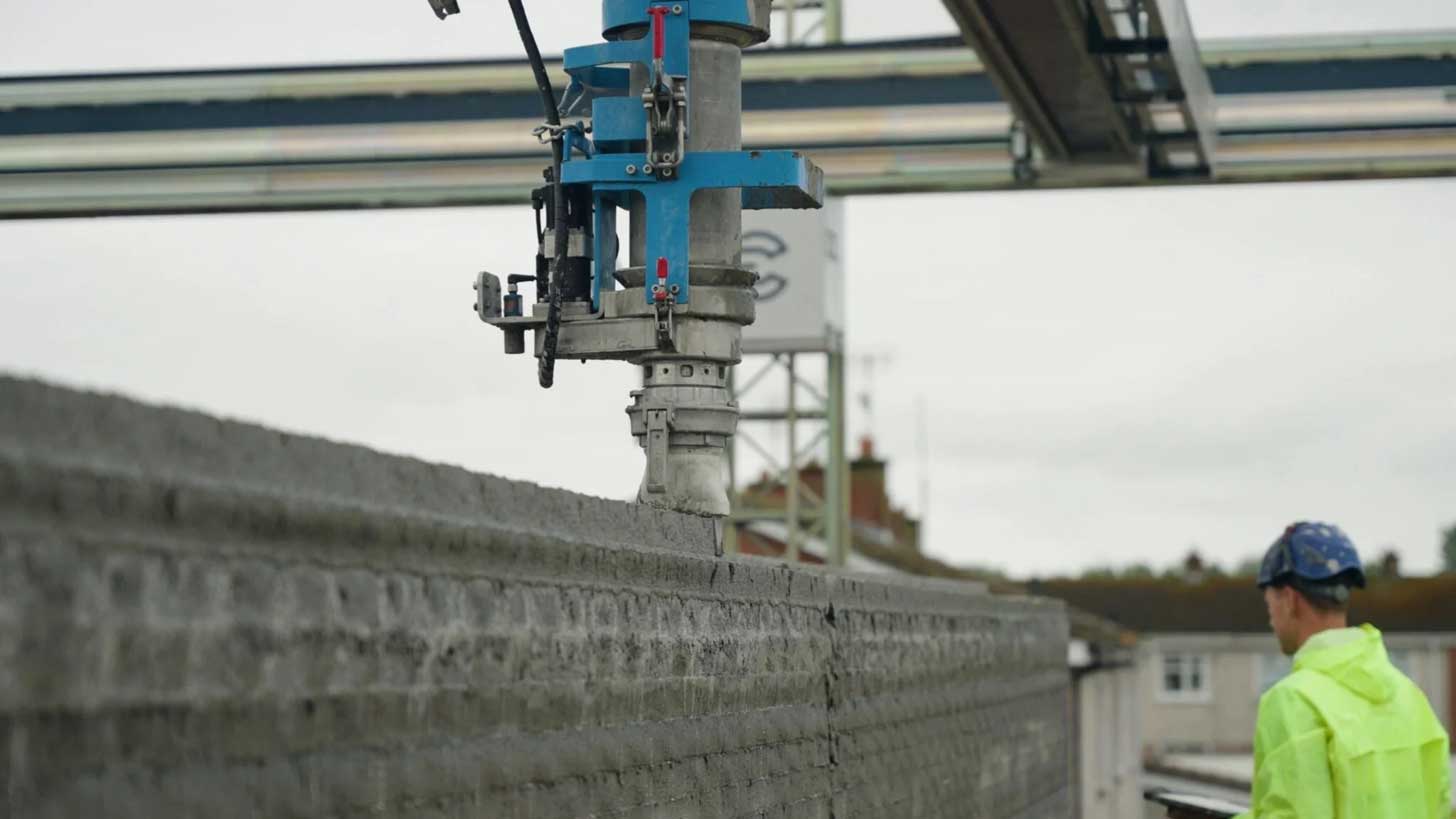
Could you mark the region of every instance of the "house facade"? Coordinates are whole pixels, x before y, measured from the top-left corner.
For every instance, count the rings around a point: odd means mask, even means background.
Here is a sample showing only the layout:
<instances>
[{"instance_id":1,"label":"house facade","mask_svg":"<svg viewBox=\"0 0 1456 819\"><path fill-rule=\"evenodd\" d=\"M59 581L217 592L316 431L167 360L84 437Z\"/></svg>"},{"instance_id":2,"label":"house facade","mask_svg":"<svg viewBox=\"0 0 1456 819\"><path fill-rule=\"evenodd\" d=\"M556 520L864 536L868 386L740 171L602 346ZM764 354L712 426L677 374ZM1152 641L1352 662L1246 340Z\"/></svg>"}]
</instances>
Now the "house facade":
<instances>
[{"instance_id":1,"label":"house facade","mask_svg":"<svg viewBox=\"0 0 1456 819\"><path fill-rule=\"evenodd\" d=\"M1260 695L1290 671L1290 660L1282 655L1268 627L1263 600L1249 577L1045 581L1028 584L1031 592L1056 597L1138 633L1138 696L1143 756L1153 760L1173 752L1250 754ZM1456 574L1431 577L1378 579L1354 595L1350 615L1352 624L1368 622L1382 630L1392 662L1419 686L1449 733L1456 732Z\"/></svg>"},{"instance_id":2,"label":"house facade","mask_svg":"<svg viewBox=\"0 0 1456 819\"><path fill-rule=\"evenodd\" d=\"M1290 672L1290 663L1271 634L1227 633L1145 633L1140 644L1139 692L1143 707L1142 722L1144 753L1157 757L1170 752L1250 753L1260 695ZM1452 674L1456 659L1456 632L1385 632L1385 640L1392 662L1416 683L1426 695L1439 719L1452 732Z\"/></svg>"}]
</instances>

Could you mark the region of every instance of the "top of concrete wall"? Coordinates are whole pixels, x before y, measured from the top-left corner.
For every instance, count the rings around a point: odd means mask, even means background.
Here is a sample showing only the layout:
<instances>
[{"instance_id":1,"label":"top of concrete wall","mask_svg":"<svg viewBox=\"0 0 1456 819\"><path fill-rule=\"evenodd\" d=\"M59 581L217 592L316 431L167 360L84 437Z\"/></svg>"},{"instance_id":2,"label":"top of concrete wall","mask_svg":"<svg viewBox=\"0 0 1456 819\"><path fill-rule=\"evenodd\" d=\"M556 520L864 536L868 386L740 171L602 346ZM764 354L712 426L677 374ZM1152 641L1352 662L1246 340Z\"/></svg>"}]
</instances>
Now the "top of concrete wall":
<instances>
[{"instance_id":1,"label":"top of concrete wall","mask_svg":"<svg viewBox=\"0 0 1456 819\"><path fill-rule=\"evenodd\" d=\"M254 424L222 420L197 412L149 405L115 395L66 389L39 382L0 375L0 457L37 465L82 466L91 471L214 486L219 489L310 502L356 507L365 503L370 510L529 533L566 540L713 554L716 541L714 521L471 472L461 468L375 452L364 448L272 430Z\"/></svg>"}]
</instances>

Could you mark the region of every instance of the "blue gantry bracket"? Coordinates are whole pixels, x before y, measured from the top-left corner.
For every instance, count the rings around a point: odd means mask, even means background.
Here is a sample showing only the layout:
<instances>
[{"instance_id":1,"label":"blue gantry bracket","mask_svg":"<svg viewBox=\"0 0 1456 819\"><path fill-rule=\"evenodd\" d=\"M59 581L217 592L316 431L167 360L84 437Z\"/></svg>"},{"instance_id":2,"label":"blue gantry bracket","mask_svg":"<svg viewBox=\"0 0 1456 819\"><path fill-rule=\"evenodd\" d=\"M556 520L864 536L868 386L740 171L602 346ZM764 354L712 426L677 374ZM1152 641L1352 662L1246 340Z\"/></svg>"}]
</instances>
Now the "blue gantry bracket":
<instances>
[{"instance_id":1,"label":"blue gantry bracket","mask_svg":"<svg viewBox=\"0 0 1456 819\"><path fill-rule=\"evenodd\" d=\"M590 160L577 160L563 165L563 184L591 184L597 213L594 300L599 308L599 292L611 289L616 255L604 242L615 241L615 209L627 206L629 194L643 197L646 215L645 253L648 277L652 277L658 258L667 260L667 285L677 303L689 302L689 233L691 196L700 189L741 188L744 209L819 208L824 197L823 172L798 151L688 152L673 179L659 181L636 170L629 174L628 167L640 169L646 160L645 154L599 154ZM652 302L651 288L646 288L645 299Z\"/></svg>"},{"instance_id":2,"label":"blue gantry bracket","mask_svg":"<svg viewBox=\"0 0 1456 819\"><path fill-rule=\"evenodd\" d=\"M650 35L641 39L602 43L565 49L563 56L563 67L576 83L599 89L627 89L627 71L622 69L606 69L602 67L638 63L651 67L653 62L653 39ZM663 70L668 74L686 76L689 70L689 34L690 22L687 14L673 15L664 15L666 47L663 60Z\"/></svg>"},{"instance_id":3,"label":"blue gantry bracket","mask_svg":"<svg viewBox=\"0 0 1456 819\"><path fill-rule=\"evenodd\" d=\"M724 24L747 27L751 24L748 4L750 0L694 0L680 3L692 21ZM644 0L602 0L602 16L604 33L631 26L645 24L647 17L646 10L649 5L674 5L674 2L648 2Z\"/></svg>"},{"instance_id":4,"label":"blue gantry bracket","mask_svg":"<svg viewBox=\"0 0 1456 819\"><path fill-rule=\"evenodd\" d=\"M678 2L651 0L603 0L604 34L623 28L651 25L649 9L659 7L669 11L664 17L666 49L662 69L670 75L689 76L690 28L693 22L722 24L747 27L750 23L747 0L682 0ZM563 55L563 68L573 79L564 99L573 99L585 91L600 92L606 91L627 92L628 73L626 69L610 67L637 63L653 69L653 38L649 32L648 36L632 40L616 40L603 43L566 49Z\"/></svg>"},{"instance_id":5,"label":"blue gantry bracket","mask_svg":"<svg viewBox=\"0 0 1456 819\"><path fill-rule=\"evenodd\" d=\"M690 92L690 29L693 22L750 27L748 0L603 0L604 35L625 28L647 26L648 34L640 39L620 40L565 50L562 66L572 79L565 98L574 107L589 98L592 110L592 142L578 146L582 159L568 150L562 169L562 184L592 186L594 213L593 309L601 309L601 293L613 289L617 257L616 221L618 208L630 208L633 197L642 197L646 212L647 302L653 303L651 284L660 260L666 260L668 290L675 303L689 302L689 229L691 196L701 189L742 188L744 209L819 208L825 191L822 172L806 158L792 151L715 152L687 151L672 177L660 180L646 170L646 115L638 88L630 88L629 71L618 66L636 63L654 71L653 8L658 9L663 28L662 70L669 75L687 78Z\"/></svg>"}]
</instances>

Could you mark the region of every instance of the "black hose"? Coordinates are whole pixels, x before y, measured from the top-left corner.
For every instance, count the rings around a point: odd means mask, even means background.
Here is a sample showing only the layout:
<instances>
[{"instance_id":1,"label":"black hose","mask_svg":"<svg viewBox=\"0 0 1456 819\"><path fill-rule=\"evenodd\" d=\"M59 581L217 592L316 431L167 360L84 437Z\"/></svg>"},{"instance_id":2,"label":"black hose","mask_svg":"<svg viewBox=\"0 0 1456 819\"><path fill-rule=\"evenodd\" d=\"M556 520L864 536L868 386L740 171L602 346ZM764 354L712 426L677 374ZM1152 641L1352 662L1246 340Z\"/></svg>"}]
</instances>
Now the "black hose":
<instances>
[{"instance_id":1,"label":"black hose","mask_svg":"<svg viewBox=\"0 0 1456 819\"><path fill-rule=\"evenodd\" d=\"M508 0L524 48L527 54L541 98L547 124L551 126L553 167L551 183L553 187L553 210L555 226L553 258L548 289L548 307L542 355L538 362L538 381L543 388L550 388L554 382L554 366L560 325L562 280L568 251L569 229L565 189L561 179L563 157L563 142L554 91L532 32L521 0Z\"/></svg>"}]
</instances>

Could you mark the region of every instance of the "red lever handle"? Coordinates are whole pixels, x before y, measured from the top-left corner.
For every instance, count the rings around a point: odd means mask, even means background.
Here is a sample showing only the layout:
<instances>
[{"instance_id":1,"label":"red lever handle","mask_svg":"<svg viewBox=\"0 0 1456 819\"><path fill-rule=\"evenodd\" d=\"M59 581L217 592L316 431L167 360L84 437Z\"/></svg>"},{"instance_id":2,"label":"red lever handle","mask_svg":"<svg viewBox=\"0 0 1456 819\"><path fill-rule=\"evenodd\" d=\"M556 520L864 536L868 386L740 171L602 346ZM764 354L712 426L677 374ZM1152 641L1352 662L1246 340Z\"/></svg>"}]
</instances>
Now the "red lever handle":
<instances>
[{"instance_id":1,"label":"red lever handle","mask_svg":"<svg viewBox=\"0 0 1456 819\"><path fill-rule=\"evenodd\" d=\"M662 59L665 54L665 30L664 19L670 10L668 6L655 6L647 9L652 18L653 42L653 53L654 59Z\"/></svg>"},{"instance_id":2,"label":"red lever handle","mask_svg":"<svg viewBox=\"0 0 1456 819\"><path fill-rule=\"evenodd\" d=\"M664 257L658 257L656 265L656 273L659 285L655 288L654 301L666 301L667 297L667 281L669 270L668 260Z\"/></svg>"}]
</instances>

